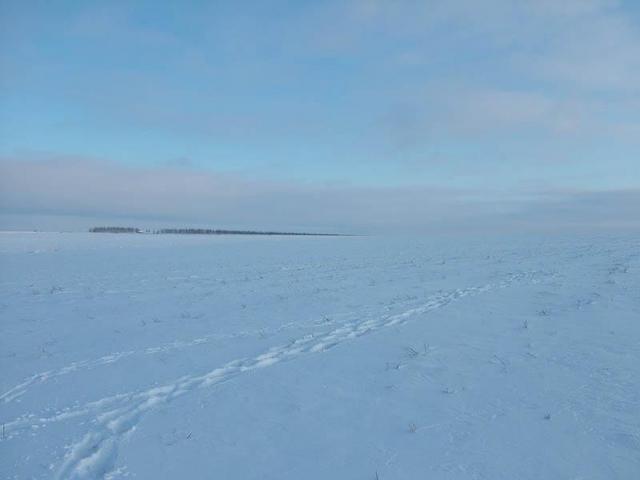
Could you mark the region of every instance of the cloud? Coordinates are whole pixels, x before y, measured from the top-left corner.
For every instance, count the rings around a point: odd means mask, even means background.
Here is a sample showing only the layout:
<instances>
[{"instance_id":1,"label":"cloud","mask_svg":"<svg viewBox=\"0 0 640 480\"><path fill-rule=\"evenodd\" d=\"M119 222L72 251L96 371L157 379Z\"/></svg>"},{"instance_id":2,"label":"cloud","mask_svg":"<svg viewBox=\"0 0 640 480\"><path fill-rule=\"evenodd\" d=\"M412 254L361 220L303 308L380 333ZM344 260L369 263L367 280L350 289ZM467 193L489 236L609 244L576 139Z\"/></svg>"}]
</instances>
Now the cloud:
<instances>
[{"instance_id":1,"label":"cloud","mask_svg":"<svg viewBox=\"0 0 640 480\"><path fill-rule=\"evenodd\" d=\"M76 216L108 220L136 219L157 224L206 225L224 227L334 231L362 233L383 232L436 232L513 230L517 228L580 227L615 226L619 228L640 227L640 215L634 206L640 205L640 190L604 192L531 192L527 195L483 190L458 190L422 186L391 187L337 186L312 184L267 182L190 168L167 166L151 168L133 168L87 158L59 157L31 160L3 158L0 162L0 211L6 215L43 215Z\"/></svg>"},{"instance_id":2,"label":"cloud","mask_svg":"<svg viewBox=\"0 0 640 480\"><path fill-rule=\"evenodd\" d=\"M584 191L576 190L548 192L544 200L525 207L520 213L521 218L527 225L546 230L592 229L595 227L612 231L623 228L640 229L640 189L628 189L609 191Z\"/></svg>"},{"instance_id":3,"label":"cloud","mask_svg":"<svg viewBox=\"0 0 640 480\"><path fill-rule=\"evenodd\" d=\"M189 143L228 142L265 148L299 142L327 145L349 134L350 143L363 159L380 152L378 137L387 137L388 151L417 150L452 133L458 142L473 141L479 135L511 135L515 129L531 127L545 134L592 137L594 132L634 132L638 121L628 118L638 110L623 107L640 89L640 32L631 10L615 0L448 0L416 1L347 0L264 7L260 2L202 5L181 8L164 5L151 17L141 5L86 5L48 18L46 9L23 9L21 23L14 12L2 57L8 58L3 79L11 90L29 87L72 108L62 116L75 130L89 123L102 132L140 131L170 139L189 139ZM29 45L30 55L11 55ZM46 44L53 47L43 50L35 47ZM38 98L30 92L20 97Z\"/></svg>"},{"instance_id":4,"label":"cloud","mask_svg":"<svg viewBox=\"0 0 640 480\"><path fill-rule=\"evenodd\" d=\"M384 89L374 83L367 88L377 89L377 99L371 103L377 108L376 134L389 144L384 153L423 148L440 140L454 138L460 142L473 141L479 138L507 138L515 131L526 131L538 141L584 139L635 143L633 134L637 129L637 109L633 106L640 88L640 31L632 13L616 0L534 0L530 1L490 0L479 2L471 0L418 2L414 1L387 2L374 0L354 0L339 4L325 35L331 52L355 59L368 58L372 44L378 49L375 64L365 63L362 68L375 71L371 78L385 78L391 87ZM402 79L402 85L387 75Z\"/></svg>"},{"instance_id":5,"label":"cloud","mask_svg":"<svg viewBox=\"0 0 640 480\"><path fill-rule=\"evenodd\" d=\"M410 226L411 218L420 223L443 216L449 207L457 202L459 193L425 188L385 188L345 187L260 181L207 171L167 166L154 168L131 168L85 158L55 158L41 160L23 161L6 159L1 162L2 185L0 196L0 204L6 213L31 213L146 218L161 221L210 222L216 225L264 228L357 229L378 229Z\"/></svg>"}]
</instances>

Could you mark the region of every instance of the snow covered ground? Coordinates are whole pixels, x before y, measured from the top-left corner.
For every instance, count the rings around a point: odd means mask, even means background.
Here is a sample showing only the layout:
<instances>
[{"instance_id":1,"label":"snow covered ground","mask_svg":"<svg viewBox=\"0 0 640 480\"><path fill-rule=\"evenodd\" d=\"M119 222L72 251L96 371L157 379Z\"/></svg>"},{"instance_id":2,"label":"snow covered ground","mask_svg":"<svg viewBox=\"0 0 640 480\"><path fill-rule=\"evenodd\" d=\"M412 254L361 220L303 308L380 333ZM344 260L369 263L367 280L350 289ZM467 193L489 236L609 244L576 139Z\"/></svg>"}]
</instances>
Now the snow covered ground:
<instances>
[{"instance_id":1,"label":"snow covered ground","mask_svg":"<svg viewBox=\"0 0 640 480\"><path fill-rule=\"evenodd\" d=\"M640 479L640 239L629 236L567 237L492 239L229 237L0 233L0 420L3 426L0 448L1 478L279 479Z\"/></svg>"}]
</instances>

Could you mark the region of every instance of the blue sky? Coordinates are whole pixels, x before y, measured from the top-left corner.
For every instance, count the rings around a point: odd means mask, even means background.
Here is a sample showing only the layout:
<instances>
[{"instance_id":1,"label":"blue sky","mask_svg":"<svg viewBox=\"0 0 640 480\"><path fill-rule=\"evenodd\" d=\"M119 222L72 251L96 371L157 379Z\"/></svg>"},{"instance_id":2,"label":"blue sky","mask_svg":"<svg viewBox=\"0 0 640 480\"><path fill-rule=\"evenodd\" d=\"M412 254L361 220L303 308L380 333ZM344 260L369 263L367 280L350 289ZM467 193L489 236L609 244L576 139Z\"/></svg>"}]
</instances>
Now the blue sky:
<instances>
[{"instance_id":1,"label":"blue sky","mask_svg":"<svg viewBox=\"0 0 640 480\"><path fill-rule=\"evenodd\" d=\"M368 231L438 225L458 229L480 225L518 228L524 224L548 228L566 225L610 227L615 226L638 226L638 209L628 207L640 198L640 12L637 2L608 0L309 1L203 2L50 2L1 0L0 41L0 166L5 180L0 185L1 226L36 225L41 217L122 218L167 222L303 228L343 228ZM611 210L591 219L585 214L603 194ZM283 216L281 204L298 203L298 211ZM93 183L89 191L81 185L90 178ZM180 206L167 212L164 202ZM547 217L542 212L566 212Z\"/></svg>"}]
</instances>

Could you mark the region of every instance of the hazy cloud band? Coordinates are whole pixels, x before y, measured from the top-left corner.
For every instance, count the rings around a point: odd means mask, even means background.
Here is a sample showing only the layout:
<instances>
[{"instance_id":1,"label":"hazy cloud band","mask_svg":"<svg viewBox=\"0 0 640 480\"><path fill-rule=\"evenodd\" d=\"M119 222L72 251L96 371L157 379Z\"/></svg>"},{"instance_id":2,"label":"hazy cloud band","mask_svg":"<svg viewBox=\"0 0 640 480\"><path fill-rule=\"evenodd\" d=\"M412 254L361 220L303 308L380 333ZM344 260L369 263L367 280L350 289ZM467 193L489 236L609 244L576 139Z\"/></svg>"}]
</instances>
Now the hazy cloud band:
<instances>
[{"instance_id":1,"label":"hazy cloud band","mask_svg":"<svg viewBox=\"0 0 640 480\"><path fill-rule=\"evenodd\" d=\"M0 212L14 216L44 215L89 217L107 222L125 218L143 220L148 223L209 225L218 227L323 230L369 233L382 232L509 230L519 229L640 228L640 190L591 191L557 190L510 193L506 192L420 187L382 187L346 186L260 181L204 170L174 167L135 168L84 158L51 158L35 160L5 158L0 160Z\"/></svg>"}]
</instances>

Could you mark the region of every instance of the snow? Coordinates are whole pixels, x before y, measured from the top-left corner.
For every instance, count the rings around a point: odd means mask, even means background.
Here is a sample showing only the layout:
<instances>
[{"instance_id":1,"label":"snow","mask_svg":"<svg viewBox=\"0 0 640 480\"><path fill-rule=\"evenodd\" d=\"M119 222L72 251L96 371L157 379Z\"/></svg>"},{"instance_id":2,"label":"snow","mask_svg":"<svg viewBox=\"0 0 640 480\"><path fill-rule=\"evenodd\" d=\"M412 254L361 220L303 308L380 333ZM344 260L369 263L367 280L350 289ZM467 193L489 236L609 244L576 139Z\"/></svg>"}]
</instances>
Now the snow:
<instances>
[{"instance_id":1,"label":"snow","mask_svg":"<svg viewBox=\"0 0 640 480\"><path fill-rule=\"evenodd\" d=\"M351 237L220 237L28 233L0 234L0 418L2 425L0 474L1 478L109 479L128 478L321 479L636 479L640 474L640 240L630 236L451 239Z\"/></svg>"}]
</instances>

